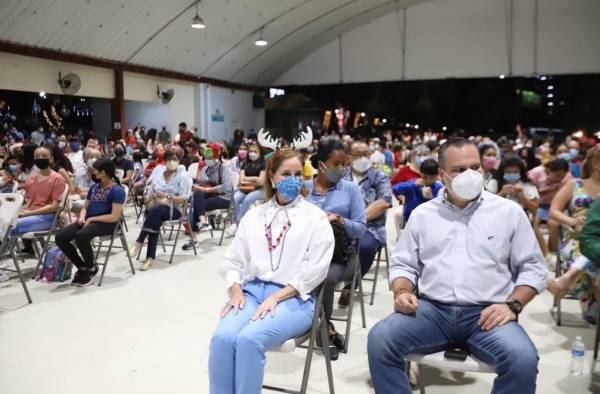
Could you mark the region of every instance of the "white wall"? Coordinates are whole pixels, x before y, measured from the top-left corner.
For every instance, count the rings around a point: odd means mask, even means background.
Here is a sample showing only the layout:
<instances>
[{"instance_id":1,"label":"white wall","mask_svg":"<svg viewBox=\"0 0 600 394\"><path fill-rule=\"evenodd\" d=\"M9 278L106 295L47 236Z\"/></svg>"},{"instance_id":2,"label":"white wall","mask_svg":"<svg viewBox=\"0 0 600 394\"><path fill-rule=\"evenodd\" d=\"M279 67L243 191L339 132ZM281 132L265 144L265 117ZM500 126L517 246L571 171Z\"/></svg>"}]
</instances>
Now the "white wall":
<instances>
[{"instance_id":1,"label":"white wall","mask_svg":"<svg viewBox=\"0 0 600 394\"><path fill-rule=\"evenodd\" d=\"M126 102L126 121L128 126L134 126L138 124L148 125L153 122L160 121L157 117L164 117L168 112L168 119L165 119L164 123L172 133L177 132L179 122L186 122L190 128L195 125L195 111L200 108L200 103L196 103L196 98L194 94L194 83L160 78L146 75L131 73L124 73L124 95L126 100L143 102L148 105L134 105ZM162 92L172 88L175 92L173 98L169 104L162 104L156 93L157 84ZM155 108L160 114L153 115L149 113ZM127 109L128 105L130 109L129 116ZM157 108L161 106L165 106L162 108Z\"/></svg>"},{"instance_id":2,"label":"white wall","mask_svg":"<svg viewBox=\"0 0 600 394\"><path fill-rule=\"evenodd\" d=\"M413 5L406 9L406 39L404 76L402 68L402 37L403 11L393 12L354 29L331 41L304 58L276 79L273 85L308 84L321 84L345 82L365 82L410 79L429 79L453 77L491 77L509 73L505 1L497 0L436 0ZM600 52L598 45L600 33L600 0L539 0L538 51L536 70L534 55L534 0L514 0L513 20L512 75L529 75L535 72L544 74L600 73ZM340 40L342 64L340 68Z\"/></svg>"},{"instance_id":3,"label":"white wall","mask_svg":"<svg viewBox=\"0 0 600 394\"><path fill-rule=\"evenodd\" d=\"M113 70L31 57L0 52L0 89L9 90L35 92L44 91L51 94L62 94L58 82L59 71L63 74L72 73L79 75L81 82L81 88L75 95L102 98L114 98L114 74Z\"/></svg>"},{"instance_id":4,"label":"white wall","mask_svg":"<svg viewBox=\"0 0 600 394\"><path fill-rule=\"evenodd\" d=\"M251 128L257 131L264 126L264 109L254 109L252 99L254 93L247 91L228 89L214 86L204 85L201 89L205 98L206 106L202 112L204 130L201 131L201 135L210 140L220 140L224 139L228 141L233 137L233 131L238 128L244 129L247 135ZM213 121L212 116L215 115L217 110L224 115L224 122Z\"/></svg>"},{"instance_id":5,"label":"white wall","mask_svg":"<svg viewBox=\"0 0 600 394\"><path fill-rule=\"evenodd\" d=\"M154 128L160 131L162 126L171 127L171 111L169 105L165 105L160 103L126 100L125 103L125 118L127 122L127 126L131 128L144 125L147 129ZM173 132L177 132L177 128L170 130Z\"/></svg>"}]
</instances>

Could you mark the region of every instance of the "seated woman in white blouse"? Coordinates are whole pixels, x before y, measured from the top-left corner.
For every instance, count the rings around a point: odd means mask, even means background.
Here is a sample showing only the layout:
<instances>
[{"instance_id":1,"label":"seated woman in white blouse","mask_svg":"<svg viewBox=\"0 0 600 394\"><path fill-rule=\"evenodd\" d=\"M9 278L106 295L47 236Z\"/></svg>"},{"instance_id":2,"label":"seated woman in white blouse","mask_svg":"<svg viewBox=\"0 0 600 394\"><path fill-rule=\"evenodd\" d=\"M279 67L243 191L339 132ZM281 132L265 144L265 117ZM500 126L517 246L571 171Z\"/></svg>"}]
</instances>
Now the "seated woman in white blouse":
<instances>
[{"instance_id":1,"label":"seated woman in white blouse","mask_svg":"<svg viewBox=\"0 0 600 394\"><path fill-rule=\"evenodd\" d=\"M287 340L304 334L310 329L315 307L315 298L312 292L326 277L334 248L334 236L326 214L317 207L303 199L307 192L303 187L303 166L299 155L293 150L279 150L270 160L267 169L269 180L265 184L266 203L251 209L242 219L233 242L226 253L221 267L229 290L229 301L222 310L220 323L211 340L209 362L210 394L228 393L260 394L264 372L265 352L281 345Z\"/></svg>"}]
</instances>

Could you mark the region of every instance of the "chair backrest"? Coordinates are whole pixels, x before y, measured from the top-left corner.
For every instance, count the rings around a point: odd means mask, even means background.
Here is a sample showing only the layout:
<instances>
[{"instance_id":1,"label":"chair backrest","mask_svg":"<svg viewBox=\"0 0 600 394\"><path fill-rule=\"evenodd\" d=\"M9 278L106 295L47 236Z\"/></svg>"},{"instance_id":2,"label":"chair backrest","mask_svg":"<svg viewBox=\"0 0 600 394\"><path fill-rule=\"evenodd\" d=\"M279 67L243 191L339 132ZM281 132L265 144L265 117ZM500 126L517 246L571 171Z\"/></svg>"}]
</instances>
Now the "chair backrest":
<instances>
[{"instance_id":1,"label":"chair backrest","mask_svg":"<svg viewBox=\"0 0 600 394\"><path fill-rule=\"evenodd\" d=\"M67 206L69 193L69 186L65 184L65 188L62 197L61 201L57 210L54 215L52 224L51 225L49 229L50 233L51 232L55 231L60 217L61 215L65 210Z\"/></svg>"},{"instance_id":2,"label":"chair backrest","mask_svg":"<svg viewBox=\"0 0 600 394\"><path fill-rule=\"evenodd\" d=\"M115 171L115 174L119 181L123 181L122 180L125 175L125 171L117 168Z\"/></svg>"},{"instance_id":3,"label":"chair backrest","mask_svg":"<svg viewBox=\"0 0 600 394\"><path fill-rule=\"evenodd\" d=\"M3 240L8 235L10 229L14 228L23 204L24 196L19 193L0 193L0 236ZM6 245L6 242L2 243Z\"/></svg>"}]
</instances>

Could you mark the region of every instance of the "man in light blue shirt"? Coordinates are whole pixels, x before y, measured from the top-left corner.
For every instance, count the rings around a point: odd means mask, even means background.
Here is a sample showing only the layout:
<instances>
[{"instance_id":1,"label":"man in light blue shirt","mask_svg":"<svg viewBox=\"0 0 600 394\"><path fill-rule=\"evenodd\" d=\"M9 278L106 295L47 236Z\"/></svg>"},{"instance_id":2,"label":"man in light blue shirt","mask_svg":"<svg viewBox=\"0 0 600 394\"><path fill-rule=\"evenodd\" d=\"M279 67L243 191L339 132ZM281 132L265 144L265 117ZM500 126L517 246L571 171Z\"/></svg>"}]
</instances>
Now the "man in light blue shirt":
<instances>
[{"instance_id":1,"label":"man in light blue shirt","mask_svg":"<svg viewBox=\"0 0 600 394\"><path fill-rule=\"evenodd\" d=\"M534 345L516 319L523 307L545 288L547 269L532 228L522 208L514 202L484 191L479 154L475 145L466 139L451 139L439 149L440 177L446 186L437 197L415 209L393 253L389 276L394 293L394 313L373 327L369 335L368 347L369 363L375 390L379 394L412 393L405 371L405 357L409 354L428 354L443 351L452 345L459 345L484 362L495 365L497 374L492 393L512 393L535 394L538 354ZM413 294L418 284L418 294Z\"/></svg>"}]
</instances>

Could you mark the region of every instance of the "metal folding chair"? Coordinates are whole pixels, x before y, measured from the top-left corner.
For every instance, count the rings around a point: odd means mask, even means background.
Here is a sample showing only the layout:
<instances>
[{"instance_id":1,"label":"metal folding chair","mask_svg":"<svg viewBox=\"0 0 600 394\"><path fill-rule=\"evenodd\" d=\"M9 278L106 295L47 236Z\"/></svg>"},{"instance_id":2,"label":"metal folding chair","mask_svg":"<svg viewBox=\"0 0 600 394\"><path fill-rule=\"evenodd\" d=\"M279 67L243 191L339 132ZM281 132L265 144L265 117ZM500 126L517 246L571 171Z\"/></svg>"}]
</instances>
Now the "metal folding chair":
<instances>
[{"instance_id":1,"label":"metal folding chair","mask_svg":"<svg viewBox=\"0 0 600 394\"><path fill-rule=\"evenodd\" d=\"M33 241L34 249L38 256L38 261L34 272L33 279L36 279L39 269L43 263L43 259L49 248L51 237L55 235L60 229L60 215L64 212L67 205L68 197L68 185L65 185L65 188L62 199L55 214L51 225L49 229L45 231L30 232L14 238L19 239L29 239ZM44 241L43 244L42 252L40 253L37 248L36 242L40 242Z\"/></svg>"},{"instance_id":2,"label":"metal folding chair","mask_svg":"<svg viewBox=\"0 0 600 394\"><path fill-rule=\"evenodd\" d=\"M16 238L11 238L10 233L15 226L17 218L24 200L23 195L16 193L2 193L0 196L0 203L4 223L6 223L5 233L0 244L0 256L10 255L14 266L14 270L6 267L0 267L0 271L12 272L17 274L26 296L27 300L31 304L32 300L19 265L15 251L16 247ZM8 218L11 213L12 217Z\"/></svg>"},{"instance_id":3,"label":"metal folding chair","mask_svg":"<svg viewBox=\"0 0 600 394\"><path fill-rule=\"evenodd\" d=\"M211 239L214 238L214 231L221 231L221 233L218 245L221 246L224 238L224 234L228 224L232 224L235 223L235 209L234 207L233 196L230 201L229 207L226 209L219 209L207 212L206 214L213 229L210 230Z\"/></svg>"},{"instance_id":4,"label":"metal folding chair","mask_svg":"<svg viewBox=\"0 0 600 394\"><path fill-rule=\"evenodd\" d=\"M558 326L562 326L562 300L577 300L577 298L570 292L564 297L554 297L553 307L556 309L553 316ZM563 265L560 251L562 247L561 243L563 238L563 230L562 225L559 229L559 238L558 243L555 273L556 277L559 277L568 270Z\"/></svg>"},{"instance_id":5,"label":"metal folding chair","mask_svg":"<svg viewBox=\"0 0 600 394\"><path fill-rule=\"evenodd\" d=\"M325 361L330 394L335 394L330 355L328 346L318 347L315 342L318 335L321 335L321 343L328 344L328 338L326 325L321 322L326 321L322 304L323 292L322 286L317 292L318 294L315 306L315 310L310 331L301 337L290 339L283 344L278 348L271 351L276 352L283 352L288 353L292 352L297 348L302 348L307 350L302 380L300 390L292 390L275 386L263 385L262 389L267 390L295 394L306 394L312 361L312 357L315 350L322 350ZM308 340L308 346L303 344Z\"/></svg>"},{"instance_id":6,"label":"metal folding chair","mask_svg":"<svg viewBox=\"0 0 600 394\"><path fill-rule=\"evenodd\" d=\"M374 270L372 279L366 276L361 279L364 281L372 282L372 287L370 295L370 300L369 304L372 306L374 304L374 300L377 282L380 269L381 261L384 261L386 264L386 270L389 276L389 257L387 245L386 243L384 246L380 248L378 252L376 257L376 261L375 265L373 269ZM385 260L382 259L382 251L385 258ZM388 287L390 286L388 283Z\"/></svg>"},{"instance_id":7,"label":"metal folding chair","mask_svg":"<svg viewBox=\"0 0 600 394\"><path fill-rule=\"evenodd\" d=\"M355 264L355 268L351 284L350 292L351 296L349 305L347 309L347 313L346 317L336 317L332 316L330 320L333 321L340 321L346 323L345 338L345 343L343 353L347 353L350 338L353 309L355 293L358 288L358 294L357 296L360 303L362 322L362 327L366 329L366 321L364 303L364 297L362 285L360 263L358 260L358 256L357 254L351 257L353 258ZM334 293L341 293L348 290L334 290Z\"/></svg>"},{"instance_id":8,"label":"metal folding chair","mask_svg":"<svg viewBox=\"0 0 600 394\"><path fill-rule=\"evenodd\" d=\"M492 373L496 373L494 366L484 362L469 354L466 359L463 361L448 359L444 357L444 351L427 355L412 354L406 355L406 373L408 374L412 362L416 363L419 371L417 382L421 394L426 394L422 371L422 366L428 366L440 369L463 372Z\"/></svg>"},{"instance_id":9,"label":"metal folding chair","mask_svg":"<svg viewBox=\"0 0 600 394\"><path fill-rule=\"evenodd\" d=\"M122 213L121 218L115 227L115 229L111 235L98 237L98 245L94 257L96 264L102 266L102 270L98 284L98 287L102 285L103 280L110 256L113 248L119 248L118 246L114 246L114 241L118 238L121 243L121 248L125 250L128 259L132 274L135 275L135 271L125 235L124 233L123 224L125 221ZM98 263L98 258L104 242L109 242L107 249L105 258L103 263Z\"/></svg>"},{"instance_id":10,"label":"metal folding chair","mask_svg":"<svg viewBox=\"0 0 600 394\"><path fill-rule=\"evenodd\" d=\"M169 264L172 264L174 255L178 242L180 233L183 231L182 226L187 223L189 226L189 218L188 209L189 211L190 198L187 198L182 207L182 214L179 219L173 220L164 221L161 226L161 231L159 231L159 238L161 242L164 252L166 253L166 246L172 246L171 254L170 255ZM175 232L175 238L173 243L165 243L162 234L163 229L165 232L169 231L168 241L171 241L172 239L173 232ZM194 243L193 248L194 255L198 256L197 255L197 249Z\"/></svg>"}]
</instances>

